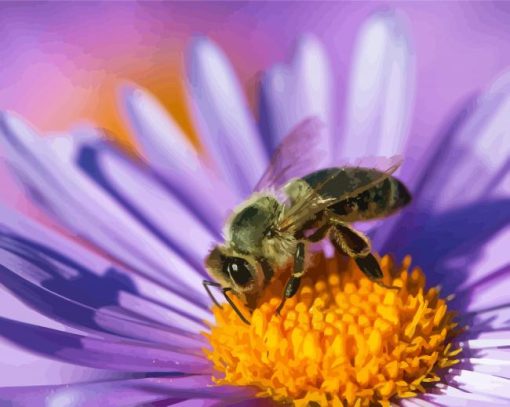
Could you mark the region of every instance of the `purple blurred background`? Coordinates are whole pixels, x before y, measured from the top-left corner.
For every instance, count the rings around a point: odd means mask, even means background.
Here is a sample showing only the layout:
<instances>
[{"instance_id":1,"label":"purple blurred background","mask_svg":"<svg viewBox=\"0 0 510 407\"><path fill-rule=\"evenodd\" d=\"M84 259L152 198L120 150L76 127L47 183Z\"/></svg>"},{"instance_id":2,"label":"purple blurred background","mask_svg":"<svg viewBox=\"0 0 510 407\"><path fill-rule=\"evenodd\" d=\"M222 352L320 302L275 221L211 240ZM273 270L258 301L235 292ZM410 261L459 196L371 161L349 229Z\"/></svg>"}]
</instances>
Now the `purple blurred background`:
<instances>
[{"instance_id":1,"label":"purple blurred background","mask_svg":"<svg viewBox=\"0 0 510 407\"><path fill-rule=\"evenodd\" d=\"M502 3L361 3L249 3L149 3L0 3L0 59L2 63L0 108L13 110L25 116L42 130L63 130L79 119L91 119L118 134L125 142L127 135L116 106L116 87L124 80L131 80L142 84L157 95L188 131L192 128L184 107L184 92L182 84L184 50L193 34L201 33L210 36L225 50L242 80L255 110L257 77L261 70L276 62L287 59L295 39L301 32L313 32L323 41L330 56L336 81L337 111L341 113L354 40L361 24L371 12L391 6L401 10L408 20L408 26L416 52L417 72L416 104L412 130L414 134L427 135L435 132L447 113L470 92L485 86L510 63L510 6Z\"/></svg>"}]
</instances>

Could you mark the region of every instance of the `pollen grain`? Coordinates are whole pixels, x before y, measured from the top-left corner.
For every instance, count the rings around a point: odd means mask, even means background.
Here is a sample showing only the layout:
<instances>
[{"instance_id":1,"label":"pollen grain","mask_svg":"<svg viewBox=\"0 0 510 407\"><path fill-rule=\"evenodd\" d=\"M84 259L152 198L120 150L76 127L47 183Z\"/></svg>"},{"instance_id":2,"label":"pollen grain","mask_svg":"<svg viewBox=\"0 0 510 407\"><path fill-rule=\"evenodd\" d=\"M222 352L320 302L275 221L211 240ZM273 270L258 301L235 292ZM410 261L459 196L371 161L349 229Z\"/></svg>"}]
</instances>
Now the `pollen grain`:
<instances>
[{"instance_id":1,"label":"pollen grain","mask_svg":"<svg viewBox=\"0 0 510 407\"><path fill-rule=\"evenodd\" d=\"M301 406L315 405L326 406L364 406L377 405L388 406L393 399L413 397L440 380L442 371L458 362L459 349L453 349L451 341L460 331L454 320L455 313L448 309L447 301L440 298L438 288L425 289L425 274L418 268L409 270L411 259L407 256L401 264L396 264L389 255L381 259L384 285L399 287L391 290L369 280L358 269L353 261L340 256L330 258L318 253L303 280L300 289L294 298L288 299L279 317L275 314L285 282L284 273L269 286L252 314L238 301L234 299L242 312L251 319L251 325L244 324L229 306L212 308L216 321L205 335L212 347L203 350L216 369L214 380L217 384L252 386L258 389L257 397L270 397L276 401Z\"/></svg>"}]
</instances>

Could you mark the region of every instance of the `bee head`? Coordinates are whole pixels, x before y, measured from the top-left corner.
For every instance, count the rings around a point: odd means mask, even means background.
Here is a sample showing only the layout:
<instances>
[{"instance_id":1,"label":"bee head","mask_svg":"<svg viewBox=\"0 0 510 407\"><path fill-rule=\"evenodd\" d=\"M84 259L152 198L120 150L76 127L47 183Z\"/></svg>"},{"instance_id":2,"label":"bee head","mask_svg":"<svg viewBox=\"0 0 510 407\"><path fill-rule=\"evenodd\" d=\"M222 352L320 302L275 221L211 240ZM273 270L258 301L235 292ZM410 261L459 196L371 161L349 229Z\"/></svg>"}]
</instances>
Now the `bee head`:
<instances>
[{"instance_id":1,"label":"bee head","mask_svg":"<svg viewBox=\"0 0 510 407\"><path fill-rule=\"evenodd\" d=\"M205 264L210 275L224 287L230 287L235 294L247 305L251 308L255 298L264 285L264 273L260 264L255 258L237 252L231 248L226 246L216 246L210 253L207 258Z\"/></svg>"}]
</instances>

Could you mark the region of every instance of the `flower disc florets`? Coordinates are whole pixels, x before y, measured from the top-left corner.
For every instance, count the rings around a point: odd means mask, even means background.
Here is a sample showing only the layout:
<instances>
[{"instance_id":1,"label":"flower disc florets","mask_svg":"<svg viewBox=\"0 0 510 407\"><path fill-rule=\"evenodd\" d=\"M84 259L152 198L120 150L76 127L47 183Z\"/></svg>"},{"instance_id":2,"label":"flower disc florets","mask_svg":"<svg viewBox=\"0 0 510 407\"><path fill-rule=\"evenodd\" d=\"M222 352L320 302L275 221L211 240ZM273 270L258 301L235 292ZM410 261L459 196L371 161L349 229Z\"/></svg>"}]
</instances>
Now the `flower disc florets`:
<instances>
[{"instance_id":1,"label":"flower disc florets","mask_svg":"<svg viewBox=\"0 0 510 407\"><path fill-rule=\"evenodd\" d=\"M389 399L410 397L425 391L425 387L440 380L440 370L457 363L458 349L452 349L451 339L458 333L453 312L448 309L446 301L439 298L438 288L426 289L424 274L418 267L409 272L410 258L406 258L401 265L396 265L389 256L382 257L381 264L384 275L383 283L400 289L388 289L369 280L360 272L352 260L341 257L328 258L318 254L303 280L300 289L295 297L288 300L279 317L275 314L288 273L282 273L266 291L258 306L251 315L251 325L244 324L230 307L213 307L216 323L206 335L212 347L205 351L218 373L215 381L220 384L254 386L259 389L258 396L302 406L317 404L321 406L338 406L347 405L368 406L372 404L389 405ZM250 315L247 309L237 302L244 315Z\"/></svg>"}]
</instances>

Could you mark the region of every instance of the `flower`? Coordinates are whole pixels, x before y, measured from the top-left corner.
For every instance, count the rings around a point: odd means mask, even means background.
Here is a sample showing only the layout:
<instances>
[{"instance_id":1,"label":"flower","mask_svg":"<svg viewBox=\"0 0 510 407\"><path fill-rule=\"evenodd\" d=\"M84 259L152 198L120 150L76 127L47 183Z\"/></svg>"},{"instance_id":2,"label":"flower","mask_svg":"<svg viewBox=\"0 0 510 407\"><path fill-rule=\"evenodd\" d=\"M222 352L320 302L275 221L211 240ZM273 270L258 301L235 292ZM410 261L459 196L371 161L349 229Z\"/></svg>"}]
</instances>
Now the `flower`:
<instances>
[{"instance_id":1,"label":"flower","mask_svg":"<svg viewBox=\"0 0 510 407\"><path fill-rule=\"evenodd\" d=\"M369 19L361 30L350 83L343 139L338 143L338 127L330 107L330 70L324 50L316 39L306 36L299 44L290 65L280 65L265 73L261 83L261 137L228 61L215 44L204 38L195 39L189 54L188 78L193 110L207 156L199 155L154 99L144 91L130 85L123 90L123 101L145 159L143 163L132 161L89 128L76 129L71 135L42 138L16 115L4 113L0 122L1 142L5 158L35 200L66 227L65 231L46 227L6 208L0 208L0 277L3 285L35 310L63 324L60 330L0 317L0 335L23 348L48 357L102 371L103 377L75 384L0 388L0 400L23 405L129 405L147 403L200 405L243 402L253 398L260 388L213 383L214 366L230 354L220 339L221 319L233 317L230 310L210 312L210 303L200 284L206 275L201 261L219 235L226 212L248 195L267 164L269 154L292 126L311 114L319 117L328 125L332 155L390 154L416 148L416 140L406 140L412 93L413 52L399 18L392 13L380 13ZM314 329L323 330L320 310L326 300L311 303L314 311L298 305L309 292L321 293L327 283L336 295L349 297L350 304L375 297L388 307L381 314L395 313L406 326L390 325L361 307L363 314L345 321L368 337L365 351L380 358L383 340L376 334L401 328L416 347L433 346L444 368L458 362L448 371L436 371L429 354L419 354L432 370L419 377L440 381L434 386L411 382L413 399L391 398L403 406L415 403L448 405L507 404L509 376L508 303L504 297L510 275L504 249L508 243L509 202L505 178L508 168L507 120L509 105L509 77L503 76L482 96L471 102L422 163L406 162L400 175L414 192L415 206L370 231L375 247L401 258L408 253L422 267L431 287L439 283L442 289L427 288L421 271L407 273L409 259L403 261L401 269L387 257L381 262L388 282L403 288L397 294L361 279L350 264L321 259L314 273L322 273L326 267L343 270L337 283L330 269L327 282L312 286L307 283L282 315L291 326L293 306L296 318L310 318ZM385 404L392 390L380 376L376 393L344 397L349 402L368 403L373 397ZM403 370L401 382L420 369L409 359L394 358L386 367L390 376ZM269 300L252 314L253 332L263 332L273 305ZM303 350L313 361L321 349L305 331ZM353 372L358 386L371 381L369 364ZM435 342L421 333L441 327L441 338ZM308 401L325 402L326 391L307 395ZM454 332L451 309L459 312L456 321L466 332ZM419 305L411 319L401 311L412 303ZM320 373L304 370L305 379ZM210 328L210 343L202 333ZM297 380L288 385L302 386ZM336 388L333 380L326 387Z\"/></svg>"}]
</instances>

